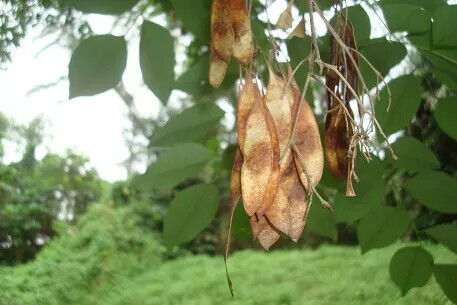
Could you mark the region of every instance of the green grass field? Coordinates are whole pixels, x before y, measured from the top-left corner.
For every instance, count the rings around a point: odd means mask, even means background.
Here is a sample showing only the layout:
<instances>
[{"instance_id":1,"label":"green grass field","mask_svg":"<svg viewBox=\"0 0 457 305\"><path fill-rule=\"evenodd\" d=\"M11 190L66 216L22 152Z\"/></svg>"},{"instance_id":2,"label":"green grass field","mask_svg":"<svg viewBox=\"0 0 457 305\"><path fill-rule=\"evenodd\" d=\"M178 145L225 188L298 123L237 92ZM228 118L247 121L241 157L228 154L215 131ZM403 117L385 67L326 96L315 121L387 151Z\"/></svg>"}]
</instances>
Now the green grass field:
<instances>
[{"instance_id":1,"label":"green grass field","mask_svg":"<svg viewBox=\"0 0 457 305\"><path fill-rule=\"evenodd\" d=\"M201 256L191 257L164 264L159 269L147 272L128 285L132 289L127 289L116 304L128 305L135 304L184 304L188 305L241 304L245 305L290 304L320 305L324 304L377 305L399 304L404 305L453 304L448 301L432 278L425 287L411 290L407 296L402 298L399 291L389 279L388 268L390 257L401 246L397 245L381 250L374 250L362 256L357 248L323 246L317 250L274 251L267 253L248 251L236 253L229 258L229 267L235 291L235 298L230 298L225 276L222 257L209 257ZM456 262L456 257L444 248L428 247L438 262Z\"/></svg>"}]
</instances>

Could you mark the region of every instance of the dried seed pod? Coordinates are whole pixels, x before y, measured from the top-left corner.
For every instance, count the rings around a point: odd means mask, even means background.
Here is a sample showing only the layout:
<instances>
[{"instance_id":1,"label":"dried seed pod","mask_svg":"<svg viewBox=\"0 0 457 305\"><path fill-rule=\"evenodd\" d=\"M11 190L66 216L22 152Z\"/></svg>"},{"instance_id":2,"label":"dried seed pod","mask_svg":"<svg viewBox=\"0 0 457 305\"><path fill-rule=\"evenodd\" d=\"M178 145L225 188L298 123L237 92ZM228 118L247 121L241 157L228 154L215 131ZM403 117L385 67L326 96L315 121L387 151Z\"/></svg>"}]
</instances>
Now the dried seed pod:
<instances>
[{"instance_id":1,"label":"dried seed pod","mask_svg":"<svg viewBox=\"0 0 457 305\"><path fill-rule=\"evenodd\" d=\"M255 101L261 99L260 93L258 87L253 83L252 78L251 72L248 72L245 79L245 84L241 89L239 95L237 117L237 125L238 141L242 154L244 151L244 139L246 131L246 124L247 120Z\"/></svg>"},{"instance_id":2,"label":"dried seed pod","mask_svg":"<svg viewBox=\"0 0 457 305\"><path fill-rule=\"evenodd\" d=\"M237 148L236 152L235 153L234 161L231 173L230 186L230 193L231 203L234 207L239 200L241 196L241 170L243 162L243 157L240 148Z\"/></svg>"},{"instance_id":3,"label":"dried seed pod","mask_svg":"<svg viewBox=\"0 0 457 305\"><path fill-rule=\"evenodd\" d=\"M276 193L279 180L279 145L273 122L271 116L262 102L263 101L256 99L246 122L243 150L244 161L241 172L241 180L243 201L246 212L250 216L257 212L257 216L261 217L272 202Z\"/></svg>"},{"instance_id":4,"label":"dried seed pod","mask_svg":"<svg viewBox=\"0 0 457 305\"><path fill-rule=\"evenodd\" d=\"M299 173L300 179L306 189L309 190L307 171L309 175L313 186L317 185L322 176L324 164L324 155L317 123L313 113L307 101L303 100L297 123L296 130L294 138L294 142L297 147L306 166L306 170L302 168L299 156L294 153L296 167ZM294 89L295 95L294 105L292 107L292 112L294 119L300 109L299 105L300 105L301 96L299 88L296 85L296 83L292 82L292 88Z\"/></svg>"},{"instance_id":5,"label":"dried seed pod","mask_svg":"<svg viewBox=\"0 0 457 305\"><path fill-rule=\"evenodd\" d=\"M234 39L234 35L233 31L231 18L226 0L213 0L211 10L210 27L211 37L211 41L213 45L215 51L219 57L223 60L228 63L233 52Z\"/></svg>"},{"instance_id":6,"label":"dried seed pod","mask_svg":"<svg viewBox=\"0 0 457 305\"><path fill-rule=\"evenodd\" d=\"M302 20L300 22L288 36L287 38L290 39L294 37L305 38L306 36L305 20L303 17Z\"/></svg>"},{"instance_id":7,"label":"dried seed pod","mask_svg":"<svg viewBox=\"0 0 457 305\"><path fill-rule=\"evenodd\" d=\"M286 170L282 173L280 187L287 195L289 204L289 210L291 222L291 226L288 234L293 241L297 242L302 233L306 223L306 218L310 207L307 201L306 191L302 183L301 183L295 163L293 159L291 159Z\"/></svg>"},{"instance_id":8,"label":"dried seed pod","mask_svg":"<svg viewBox=\"0 0 457 305\"><path fill-rule=\"evenodd\" d=\"M290 0L286 9L281 13L275 26L277 28L275 29L280 29L285 30L290 29L292 26L292 7L294 3L294 0Z\"/></svg>"},{"instance_id":9,"label":"dried seed pod","mask_svg":"<svg viewBox=\"0 0 457 305\"><path fill-rule=\"evenodd\" d=\"M211 85L215 88L218 88L222 83L226 73L228 65L226 61L222 60L217 54L214 49L212 44L211 43L210 50L210 58L209 77L209 81Z\"/></svg>"},{"instance_id":10,"label":"dried seed pod","mask_svg":"<svg viewBox=\"0 0 457 305\"><path fill-rule=\"evenodd\" d=\"M253 42L251 25L250 18L248 11L243 0L228 0L229 14L230 12L232 26L234 34L233 56L236 60L242 64L246 65L250 63L252 59L253 53Z\"/></svg>"},{"instance_id":11,"label":"dried seed pod","mask_svg":"<svg viewBox=\"0 0 457 305\"><path fill-rule=\"evenodd\" d=\"M262 216L258 221L255 215L250 218L251 227L254 235L254 239L258 239L260 243L265 250L269 250L270 247L279 240L280 236L280 232L275 228L265 216Z\"/></svg>"}]
</instances>

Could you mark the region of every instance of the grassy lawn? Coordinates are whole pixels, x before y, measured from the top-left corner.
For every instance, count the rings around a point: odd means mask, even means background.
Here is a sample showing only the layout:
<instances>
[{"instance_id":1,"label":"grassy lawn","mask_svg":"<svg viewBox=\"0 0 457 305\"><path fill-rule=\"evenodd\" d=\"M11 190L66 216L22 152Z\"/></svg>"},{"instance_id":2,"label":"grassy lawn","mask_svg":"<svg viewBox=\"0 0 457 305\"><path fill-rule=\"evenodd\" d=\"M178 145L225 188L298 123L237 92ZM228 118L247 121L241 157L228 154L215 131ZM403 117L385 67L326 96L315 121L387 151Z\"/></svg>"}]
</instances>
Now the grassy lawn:
<instances>
[{"instance_id":1,"label":"grassy lawn","mask_svg":"<svg viewBox=\"0 0 457 305\"><path fill-rule=\"evenodd\" d=\"M128 285L117 303L118 305L145 304L184 304L188 305L241 304L246 305L253 304L304 304L308 305L337 304L367 304L378 305L399 304L404 305L453 304L442 294L433 277L425 287L411 290L406 297L402 298L399 291L389 279L388 267L391 256L401 245L397 245L381 250L374 250L362 256L357 248L324 246L316 250L272 251L268 253L249 251L235 253L229 260L229 267L235 291L235 298L230 297L225 277L222 257L195 256L164 264L157 270L147 272ZM456 262L457 257L445 249L428 245L428 250L432 252L437 262Z\"/></svg>"}]
</instances>

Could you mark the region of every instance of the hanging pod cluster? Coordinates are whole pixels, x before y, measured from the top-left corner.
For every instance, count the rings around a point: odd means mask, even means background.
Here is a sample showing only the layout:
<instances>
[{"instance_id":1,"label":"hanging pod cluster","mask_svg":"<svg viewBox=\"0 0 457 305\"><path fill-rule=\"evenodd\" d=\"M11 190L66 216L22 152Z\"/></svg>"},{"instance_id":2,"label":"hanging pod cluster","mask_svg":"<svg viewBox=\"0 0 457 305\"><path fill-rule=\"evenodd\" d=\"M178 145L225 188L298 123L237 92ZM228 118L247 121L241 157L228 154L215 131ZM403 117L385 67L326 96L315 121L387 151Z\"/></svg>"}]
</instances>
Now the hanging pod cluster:
<instances>
[{"instance_id":1,"label":"hanging pod cluster","mask_svg":"<svg viewBox=\"0 0 457 305\"><path fill-rule=\"evenodd\" d=\"M248 10L245 5L244 0L213 0L211 9L210 26L211 37L210 50L210 56L209 79L211 85L216 88L220 86L225 76L228 65L232 56L241 64L246 65L251 62L253 54L253 44L251 24Z\"/></svg>"},{"instance_id":2,"label":"hanging pod cluster","mask_svg":"<svg viewBox=\"0 0 457 305\"><path fill-rule=\"evenodd\" d=\"M260 92L258 86L254 83L251 72L247 73L244 84L240 90L237 116L238 142L239 146L235 155L230 184L232 212L240 198L249 217L254 239L258 239L261 245L267 250L279 239L281 232L297 242L303 231L310 206L307 197L311 182L315 187L322 175L324 158L317 124L312 111L307 102L303 101L300 113L298 114L301 97L300 91L290 75L287 79L280 77L270 68L268 85L264 97ZM294 140L296 151L290 145L292 136ZM305 163L306 169L301 168Z\"/></svg>"},{"instance_id":3,"label":"hanging pod cluster","mask_svg":"<svg viewBox=\"0 0 457 305\"><path fill-rule=\"evenodd\" d=\"M325 124L325 154L330 170L335 177L342 179L347 179L347 185L346 196L356 196L352 184L353 179L357 182L357 177L355 174L355 162L357 150L357 145L353 127L354 115L350 105L350 100L355 97L353 93L357 94L359 77L357 70L359 64L353 26L343 15L341 11L337 16L335 31L350 51L343 49L332 35L330 35L330 55L331 65L335 66L339 72L343 75L347 82L343 82L337 72L329 69L326 76L327 96L327 102L328 112Z\"/></svg>"}]
</instances>

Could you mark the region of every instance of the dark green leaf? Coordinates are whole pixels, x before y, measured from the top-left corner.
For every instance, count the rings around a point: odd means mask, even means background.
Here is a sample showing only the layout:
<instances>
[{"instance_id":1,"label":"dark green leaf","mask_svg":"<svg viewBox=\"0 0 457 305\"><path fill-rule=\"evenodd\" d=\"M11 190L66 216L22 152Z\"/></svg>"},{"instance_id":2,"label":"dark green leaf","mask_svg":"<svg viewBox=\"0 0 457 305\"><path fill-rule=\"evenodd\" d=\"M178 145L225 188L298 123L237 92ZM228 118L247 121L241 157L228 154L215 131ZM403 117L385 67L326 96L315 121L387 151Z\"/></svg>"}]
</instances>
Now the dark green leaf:
<instances>
[{"instance_id":1,"label":"dark green leaf","mask_svg":"<svg viewBox=\"0 0 457 305\"><path fill-rule=\"evenodd\" d=\"M446 0L382 0L382 4L395 4L400 3L409 4L421 7L428 11L432 14L436 11L435 10L442 6L446 4Z\"/></svg>"},{"instance_id":2,"label":"dark green leaf","mask_svg":"<svg viewBox=\"0 0 457 305\"><path fill-rule=\"evenodd\" d=\"M357 228L357 233L360 246L363 254L372 249L381 248L388 246L394 242L407 230L409 222L408 214L402 209L385 206L380 206L362 218Z\"/></svg>"},{"instance_id":3,"label":"dark green leaf","mask_svg":"<svg viewBox=\"0 0 457 305\"><path fill-rule=\"evenodd\" d=\"M208 76L209 64L209 58L208 54L205 54L192 66L187 69L176 81L174 88L185 92L191 95L197 96L209 85L207 74Z\"/></svg>"},{"instance_id":4,"label":"dark green leaf","mask_svg":"<svg viewBox=\"0 0 457 305\"><path fill-rule=\"evenodd\" d=\"M457 265L445 264L436 264L434 268L434 275L437 282L440 286L444 293L453 303L457 304Z\"/></svg>"},{"instance_id":5,"label":"dark green leaf","mask_svg":"<svg viewBox=\"0 0 457 305\"><path fill-rule=\"evenodd\" d=\"M172 118L162 127L155 130L151 138L150 145L154 147L161 146L168 146L179 143L195 141L203 137L209 131L217 125L220 120L224 115L224 112L215 104L210 102L197 104L183 111L183 112Z\"/></svg>"},{"instance_id":6,"label":"dark green leaf","mask_svg":"<svg viewBox=\"0 0 457 305\"><path fill-rule=\"evenodd\" d=\"M70 87L69 94L70 98L81 96L91 96L105 91L114 87L119 84L126 66L127 56L127 46L124 37L118 37L110 35L101 35L91 37L83 41L75 50L72 55L69 65L69 77Z\"/></svg>"},{"instance_id":7,"label":"dark green leaf","mask_svg":"<svg viewBox=\"0 0 457 305\"><path fill-rule=\"evenodd\" d=\"M238 147L238 145L229 145L224 151L222 155L221 162L221 167L227 170L231 171L233 165L235 153Z\"/></svg>"},{"instance_id":8,"label":"dark green leaf","mask_svg":"<svg viewBox=\"0 0 457 305\"><path fill-rule=\"evenodd\" d=\"M415 138L409 137L402 137L395 142L392 146L395 153L399 160L392 161L393 166L397 168L401 168L413 172L419 172L428 170L432 170L440 168L440 162L433 153L425 145Z\"/></svg>"},{"instance_id":9,"label":"dark green leaf","mask_svg":"<svg viewBox=\"0 0 457 305\"><path fill-rule=\"evenodd\" d=\"M382 8L386 21L391 33L401 31L406 31L410 33L416 33L425 32L429 30L431 21L431 14L427 11L423 9L419 6L405 3L398 3L394 4L388 4L382 5Z\"/></svg>"},{"instance_id":10,"label":"dark green leaf","mask_svg":"<svg viewBox=\"0 0 457 305\"><path fill-rule=\"evenodd\" d=\"M447 5L439 8L435 13L433 19L434 19L433 26L433 42L435 46L457 46L457 5Z\"/></svg>"},{"instance_id":11,"label":"dark green leaf","mask_svg":"<svg viewBox=\"0 0 457 305\"><path fill-rule=\"evenodd\" d=\"M161 26L151 22L145 21L142 26L141 32L140 51L140 65L144 81L149 88L163 104L166 104L174 86L174 70L175 62L174 41L169 32Z\"/></svg>"},{"instance_id":12,"label":"dark green leaf","mask_svg":"<svg viewBox=\"0 0 457 305\"><path fill-rule=\"evenodd\" d=\"M388 84L391 91L392 97L389 112L387 110L389 100L387 91L385 87L380 93L381 101L376 104L376 112L377 118L387 136L408 126L416 113L421 101L422 91L418 79L411 75L406 75L395 79Z\"/></svg>"},{"instance_id":13,"label":"dark green leaf","mask_svg":"<svg viewBox=\"0 0 457 305\"><path fill-rule=\"evenodd\" d=\"M193 35L203 43L208 44L210 40L210 32L209 28L210 20L211 0L204 0L194 1L191 3L187 0L171 0L174 8L178 17L182 22L185 28L190 31Z\"/></svg>"},{"instance_id":14,"label":"dark green leaf","mask_svg":"<svg viewBox=\"0 0 457 305\"><path fill-rule=\"evenodd\" d=\"M370 63L384 78L392 68L401 62L407 54L407 50L403 44L396 42L390 42L383 38L375 39L366 42L364 46L360 47L360 51L363 55ZM381 79L378 79L375 73L362 57L359 57L360 69L366 84L369 89L373 88L376 84L381 83Z\"/></svg>"},{"instance_id":15,"label":"dark green leaf","mask_svg":"<svg viewBox=\"0 0 457 305\"><path fill-rule=\"evenodd\" d=\"M449 248L453 252L457 253L457 225L455 224L448 223L446 224L441 224L425 230L426 233L431 236L435 239L440 242L445 246Z\"/></svg>"},{"instance_id":16,"label":"dark green leaf","mask_svg":"<svg viewBox=\"0 0 457 305\"><path fill-rule=\"evenodd\" d=\"M398 250L391 259L389 268L391 280L400 288L403 297L411 288L424 286L432 275L434 262L431 254L421 247L405 247Z\"/></svg>"},{"instance_id":17,"label":"dark green leaf","mask_svg":"<svg viewBox=\"0 0 457 305\"><path fill-rule=\"evenodd\" d=\"M87 13L93 13L114 15L118 15L131 9L140 1L138 0L58 0L64 6L68 6L76 9L82 12Z\"/></svg>"},{"instance_id":18,"label":"dark green leaf","mask_svg":"<svg viewBox=\"0 0 457 305\"><path fill-rule=\"evenodd\" d=\"M432 52L425 50L421 50L421 53L430 61L433 66L433 74L444 84L449 88L453 90L457 90L457 49L453 49L448 51L442 50L435 50Z\"/></svg>"},{"instance_id":19,"label":"dark green leaf","mask_svg":"<svg viewBox=\"0 0 457 305\"><path fill-rule=\"evenodd\" d=\"M306 227L313 232L320 235L328 237L335 241L337 240L337 233L336 222L332 211L322 208L322 206L318 204L312 204L307 220Z\"/></svg>"},{"instance_id":20,"label":"dark green leaf","mask_svg":"<svg viewBox=\"0 0 457 305\"><path fill-rule=\"evenodd\" d=\"M431 209L444 213L457 213L457 179L446 174L444 172L432 171L433 172L420 173L406 183L406 188L412 197L413 197L421 203Z\"/></svg>"},{"instance_id":21,"label":"dark green leaf","mask_svg":"<svg viewBox=\"0 0 457 305\"><path fill-rule=\"evenodd\" d=\"M237 206L233 217L232 228L232 234L235 239L240 241L244 241L248 240L251 236L252 235L251 228L249 220L249 218L246 213L243 206L243 203L240 201Z\"/></svg>"},{"instance_id":22,"label":"dark green leaf","mask_svg":"<svg viewBox=\"0 0 457 305\"><path fill-rule=\"evenodd\" d=\"M169 247L175 246L193 239L204 229L209 225L214 218L218 208L220 199L218 193L217 187L211 184L199 184L188 188L178 193L173 201L171 202L164 220L164 244Z\"/></svg>"},{"instance_id":23,"label":"dark green leaf","mask_svg":"<svg viewBox=\"0 0 457 305\"><path fill-rule=\"evenodd\" d=\"M356 171L359 178L361 181L353 185L357 196L355 197L348 197L345 194L346 184L345 182L343 188L336 194L333 204L335 217L338 223L349 222L353 222L363 217L368 213L382 204L385 196L385 187L382 178L384 167L379 159L375 158L368 164L364 158L359 158L356 165Z\"/></svg>"},{"instance_id":24,"label":"dark green leaf","mask_svg":"<svg viewBox=\"0 0 457 305\"><path fill-rule=\"evenodd\" d=\"M144 175L137 177L133 183L139 189L147 191L159 190L164 191L168 191L178 184L186 180L186 179L198 176L203 168L210 159L211 155L207 149L199 144L188 143L186 144L179 144L172 147L159 156L158 160L149 167Z\"/></svg>"},{"instance_id":25,"label":"dark green leaf","mask_svg":"<svg viewBox=\"0 0 457 305\"><path fill-rule=\"evenodd\" d=\"M443 99L439 100L437 108L436 108L434 116L438 125L446 134L452 138L457 141L457 122L456 118L457 114L457 98L453 97Z\"/></svg>"},{"instance_id":26,"label":"dark green leaf","mask_svg":"<svg viewBox=\"0 0 457 305\"><path fill-rule=\"evenodd\" d=\"M306 0L297 0L295 2L298 9L301 14L309 12L308 5L308 1ZM320 9L322 10L326 10L331 8L333 4L333 0L320 0L318 3Z\"/></svg>"}]
</instances>

